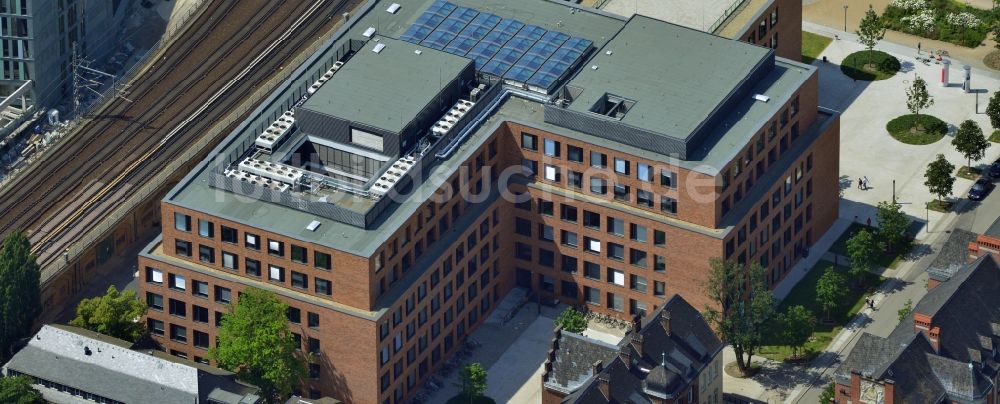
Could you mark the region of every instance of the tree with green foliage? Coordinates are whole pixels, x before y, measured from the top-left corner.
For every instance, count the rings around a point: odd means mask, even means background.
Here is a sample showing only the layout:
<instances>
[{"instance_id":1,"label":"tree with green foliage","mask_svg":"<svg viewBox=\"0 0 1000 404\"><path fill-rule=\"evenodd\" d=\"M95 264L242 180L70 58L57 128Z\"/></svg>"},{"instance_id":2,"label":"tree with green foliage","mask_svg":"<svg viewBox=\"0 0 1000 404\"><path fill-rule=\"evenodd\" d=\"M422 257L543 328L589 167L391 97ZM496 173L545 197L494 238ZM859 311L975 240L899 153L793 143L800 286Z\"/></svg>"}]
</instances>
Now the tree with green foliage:
<instances>
[{"instance_id":1,"label":"tree with green foliage","mask_svg":"<svg viewBox=\"0 0 1000 404\"><path fill-rule=\"evenodd\" d=\"M986 113L989 118L992 127L996 130L1000 130L1000 91L993 93L986 108ZM1000 46L1000 36L997 37L998 46ZM1000 30L1000 22L996 25Z\"/></svg>"},{"instance_id":2,"label":"tree with green foliage","mask_svg":"<svg viewBox=\"0 0 1000 404\"><path fill-rule=\"evenodd\" d=\"M892 252L905 238L906 231L909 226L909 221L906 216L901 210L901 205L896 202L888 202L884 201L878 203L876 216L878 221L878 229L876 232L876 238L883 249Z\"/></svg>"},{"instance_id":3,"label":"tree with green foliage","mask_svg":"<svg viewBox=\"0 0 1000 404\"><path fill-rule=\"evenodd\" d=\"M778 314L775 322L779 327L779 334L782 344L788 346L792 351L792 357L799 358L803 353L803 347L808 341L814 329L816 321L815 317L812 312L802 305L796 305L788 308L785 312Z\"/></svg>"},{"instance_id":4,"label":"tree with green foliage","mask_svg":"<svg viewBox=\"0 0 1000 404\"><path fill-rule=\"evenodd\" d=\"M978 123L970 119L962 122L953 139L952 144L963 156L967 158L968 166L971 172L971 160L979 161L985 156L985 152L990 146L990 142L988 141Z\"/></svg>"},{"instance_id":5,"label":"tree with green foliage","mask_svg":"<svg viewBox=\"0 0 1000 404\"><path fill-rule=\"evenodd\" d=\"M45 403L41 394L32 386L33 380L26 376L18 376L14 377L0 377L0 403L11 404L41 404Z\"/></svg>"},{"instance_id":6,"label":"tree with green foliage","mask_svg":"<svg viewBox=\"0 0 1000 404\"><path fill-rule=\"evenodd\" d=\"M288 306L277 298L273 293L252 287L244 290L228 313L223 316L217 346L209 350L208 357L218 361L219 367L236 373L238 379L260 387L262 396L271 404L290 394L306 374L304 359L297 355L298 345L288 325L287 314Z\"/></svg>"},{"instance_id":7,"label":"tree with green foliage","mask_svg":"<svg viewBox=\"0 0 1000 404\"><path fill-rule=\"evenodd\" d=\"M40 271L28 239L22 231L14 231L5 238L0 253L0 362L6 362L12 355L11 349L18 341L31 335L34 321L41 312Z\"/></svg>"},{"instance_id":8,"label":"tree with green foliage","mask_svg":"<svg viewBox=\"0 0 1000 404\"><path fill-rule=\"evenodd\" d=\"M565 309L555 320L555 326L562 326L563 330L576 333L583 332L588 327L588 322L584 314L571 307Z\"/></svg>"},{"instance_id":9,"label":"tree with green foliage","mask_svg":"<svg viewBox=\"0 0 1000 404\"><path fill-rule=\"evenodd\" d=\"M839 274L833 266L826 268L823 274L817 282L816 289L816 302L824 312L826 321L831 321L831 312L840 306L848 291L844 277Z\"/></svg>"},{"instance_id":10,"label":"tree with green foliage","mask_svg":"<svg viewBox=\"0 0 1000 404\"><path fill-rule=\"evenodd\" d=\"M475 398L482 396L487 387L487 372L483 366L479 363L471 363L466 365L460 370L459 377L459 384L463 397L467 397L470 403L474 402Z\"/></svg>"},{"instance_id":11,"label":"tree with green foliage","mask_svg":"<svg viewBox=\"0 0 1000 404\"><path fill-rule=\"evenodd\" d=\"M724 341L732 346L737 358L737 365L742 375L748 375L752 356L764 343L763 338L769 320L774 313L774 300L771 292L765 283L763 268L755 262L749 266L742 265L735 262L725 262L717 258L710 259L711 268L704 288L712 303L706 308L705 317Z\"/></svg>"},{"instance_id":12,"label":"tree with green foliage","mask_svg":"<svg viewBox=\"0 0 1000 404\"><path fill-rule=\"evenodd\" d=\"M857 284L865 279L865 273L871 270L874 265L877 252L876 244L872 235L867 229L862 229L848 240L846 244L848 255L850 259L850 274Z\"/></svg>"},{"instance_id":13,"label":"tree with green foliage","mask_svg":"<svg viewBox=\"0 0 1000 404\"><path fill-rule=\"evenodd\" d=\"M830 382L824 389L821 394L819 399L821 404L827 404L832 403L835 399L835 383Z\"/></svg>"},{"instance_id":14,"label":"tree with green foliage","mask_svg":"<svg viewBox=\"0 0 1000 404\"><path fill-rule=\"evenodd\" d=\"M885 25L871 4L859 24L859 28L856 32L859 41L865 48L868 52L869 58L868 64L871 64L872 56L872 51L879 41L883 39L886 31Z\"/></svg>"},{"instance_id":15,"label":"tree with green foliage","mask_svg":"<svg viewBox=\"0 0 1000 404\"><path fill-rule=\"evenodd\" d=\"M912 299L908 299L904 305L897 313L898 317L898 321L901 322L911 313L912 309Z\"/></svg>"},{"instance_id":16,"label":"tree with green foliage","mask_svg":"<svg viewBox=\"0 0 1000 404\"><path fill-rule=\"evenodd\" d=\"M145 326L141 319L147 308L145 303L137 299L135 291L129 290L122 293L112 284L107 290L105 295L83 300L79 303L76 309L76 316L69 324L132 342L137 341L145 332Z\"/></svg>"},{"instance_id":17,"label":"tree with green foliage","mask_svg":"<svg viewBox=\"0 0 1000 404\"><path fill-rule=\"evenodd\" d=\"M925 185L931 193L937 196L939 202L945 197L952 194L955 178L952 174L955 169L954 165L947 161L943 154L938 154L937 158L929 164L925 173Z\"/></svg>"},{"instance_id":18,"label":"tree with green foliage","mask_svg":"<svg viewBox=\"0 0 1000 404\"><path fill-rule=\"evenodd\" d=\"M934 104L934 99L928 92L926 83L921 77L917 76L916 77L909 87L905 91L907 99L906 105L908 110L917 116L916 124L917 124L919 130L920 121L919 119L921 110L928 108Z\"/></svg>"}]
</instances>

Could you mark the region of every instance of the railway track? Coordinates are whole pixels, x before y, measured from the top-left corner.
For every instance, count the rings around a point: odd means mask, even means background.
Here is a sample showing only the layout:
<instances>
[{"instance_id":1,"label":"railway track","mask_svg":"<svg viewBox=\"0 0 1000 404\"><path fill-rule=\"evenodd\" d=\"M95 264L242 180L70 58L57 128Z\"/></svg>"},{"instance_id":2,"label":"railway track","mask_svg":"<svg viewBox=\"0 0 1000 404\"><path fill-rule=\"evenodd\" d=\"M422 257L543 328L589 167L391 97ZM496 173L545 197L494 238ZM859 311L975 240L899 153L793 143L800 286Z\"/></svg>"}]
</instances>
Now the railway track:
<instances>
[{"instance_id":1,"label":"railway track","mask_svg":"<svg viewBox=\"0 0 1000 404\"><path fill-rule=\"evenodd\" d=\"M0 234L16 229L27 229L37 252L48 261L70 241L59 237L88 214L101 209L108 197L129 186L140 183L162 167L223 116L301 50L334 25L334 17L356 2L348 0L243 0L212 2L186 33L170 47L151 69L133 81L128 97L132 102L116 99L102 109L101 116L126 116L128 120L93 120L62 141L71 143L39 164L47 164L35 170L32 176L22 176L0 191Z\"/></svg>"}]
</instances>

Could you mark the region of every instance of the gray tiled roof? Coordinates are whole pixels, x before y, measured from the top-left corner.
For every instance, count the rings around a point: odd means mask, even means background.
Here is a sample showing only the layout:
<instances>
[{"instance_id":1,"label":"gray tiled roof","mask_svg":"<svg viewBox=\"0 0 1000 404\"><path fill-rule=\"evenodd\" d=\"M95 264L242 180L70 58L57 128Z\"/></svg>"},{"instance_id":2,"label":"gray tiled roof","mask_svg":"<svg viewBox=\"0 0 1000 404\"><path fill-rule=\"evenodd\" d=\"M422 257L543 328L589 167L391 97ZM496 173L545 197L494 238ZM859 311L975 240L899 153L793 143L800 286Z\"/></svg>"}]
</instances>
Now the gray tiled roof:
<instances>
[{"instance_id":1,"label":"gray tiled roof","mask_svg":"<svg viewBox=\"0 0 1000 404\"><path fill-rule=\"evenodd\" d=\"M213 398L225 396L242 398L256 392L256 388L238 383L230 372L165 357L157 353L130 350L127 342L74 327L46 325L4 366L4 373L14 371L85 391L126 403L182 403L205 402L210 394L215 391ZM233 395L221 394L220 389ZM237 399L233 404L242 403Z\"/></svg>"},{"instance_id":2,"label":"gray tiled roof","mask_svg":"<svg viewBox=\"0 0 1000 404\"><path fill-rule=\"evenodd\" d=\"M995 292L1000 284L1000 267L991 255L979 259L956 272L952 278L929 291L913 310L886 339L869 334L862 335L851 352L834 374L837 383L849 384L851 372L856 371L866 378L895 381L896 400L902 402L936 402L944 398L960 402L981 400L993 387L990 382L1000 366L992 349L1000 340L1000 294ZM914 312L932 317L932 326L942 330L937 353L925 335L914 330Z\"/></svg>"},{"instance_id":3,"label":"gray tiled roof","mask_svg":"<svg viewBox=\"0 0 1000 404\"><path fill-rule=\"evenodd\" d=\"M946 242L941 248L934 260L929 266L928 271L931 277L941 281L946 280L955 275L960 269L965 267L967 263L969 254L968 249L968 244L976 239L976 234L971 232L959 229L954 229Z\"/></svg>"},{"instance_id":4,"label":"gray tiled roof","mask_svg":"<svg viewBox=\"0 0 1000 404\"><path fill-rule=\"evenodd\" d=\"M664 397L674 397L692 383L700 373L722 351L723 343L717 338L699 312L679 296L675 295L661 307L642 321L638 332L632 331L615 347L575 334L563 332L559 339L551 374L545 385L549 387L572 393L564 399L564 403L589 403L608 402L599 388L599 379L608 380L611 402L643 403L650 402L649 396ZM600 359L605 367L595 378L592 374L591 365ZM664 323L669 324L670 332L664 327ZM624 358L629 358L631 363L626 363Z\"/></svg>"}]
</instances>

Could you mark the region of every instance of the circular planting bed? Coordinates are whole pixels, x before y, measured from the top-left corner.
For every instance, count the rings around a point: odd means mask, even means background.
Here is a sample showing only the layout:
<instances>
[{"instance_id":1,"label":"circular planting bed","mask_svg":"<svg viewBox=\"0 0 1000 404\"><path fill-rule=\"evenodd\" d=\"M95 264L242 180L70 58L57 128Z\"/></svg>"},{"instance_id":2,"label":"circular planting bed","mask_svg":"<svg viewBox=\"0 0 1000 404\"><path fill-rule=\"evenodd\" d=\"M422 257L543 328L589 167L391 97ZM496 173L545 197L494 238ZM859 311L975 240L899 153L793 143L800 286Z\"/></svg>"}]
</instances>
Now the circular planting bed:
<instances>
[{"instance_id":1,"label":"circular planting bed","mask_svg":"<svg viewBox=\"0 0 1000 404\"><path fill-rule=\"evenodd\" d=\"M984 64L990 68L996 70L1000 70L1000 50L995 50L987 54L984 58Z\"/></svg>"},{"instance_id":2,"label":"circular planting bed","mask_svg":"<svg viewBox=\"0 0 1000 404\"><path fill-rule=\"evenodd\" d=\"M848 55L843 61L841 65L841 69L844 74L857 80L862 80L871 81L888 79L897 73L901 68L899 60L893 56L881 51L875 50L870 51L862 50Z\"/></svg>"},{"instance_id":3,"label":"circular planting bed","mask_svg":"<svg viewBox=\"0 0 1000 404\"><path fill-rule=\"evenodd\" d=\"M893 138L903 143L914 145L924 145L931 144L936 142L945 136L948 130L947 124L940 119L931 115L923 114L918 115L914 114L908 114L896 118L892 120L887 124L886 128Z\"/></svg>"}]
</instances>

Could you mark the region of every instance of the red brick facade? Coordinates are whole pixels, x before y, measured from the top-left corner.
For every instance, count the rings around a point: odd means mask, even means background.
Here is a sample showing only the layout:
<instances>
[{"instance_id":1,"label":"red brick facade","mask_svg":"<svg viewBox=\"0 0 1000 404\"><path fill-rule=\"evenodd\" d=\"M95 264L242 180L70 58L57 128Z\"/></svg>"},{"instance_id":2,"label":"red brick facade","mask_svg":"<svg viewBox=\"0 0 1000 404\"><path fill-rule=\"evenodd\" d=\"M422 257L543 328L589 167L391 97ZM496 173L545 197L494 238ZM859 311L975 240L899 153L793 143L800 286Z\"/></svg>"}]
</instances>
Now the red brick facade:
<instances>
[{"instance_id":1,"label":"red brick facade","mask_svg":"<svg viewBox=\"0 0 1000 404\"><path fill-rule=\"evenodd\" d=\"M733 38L766 47L774 48L778 56L797 61L801 60L802 31L802 2L798 0L775 0L756 15L753 23L747 26L745 30Z\"/></svg>"}]
</instances>

